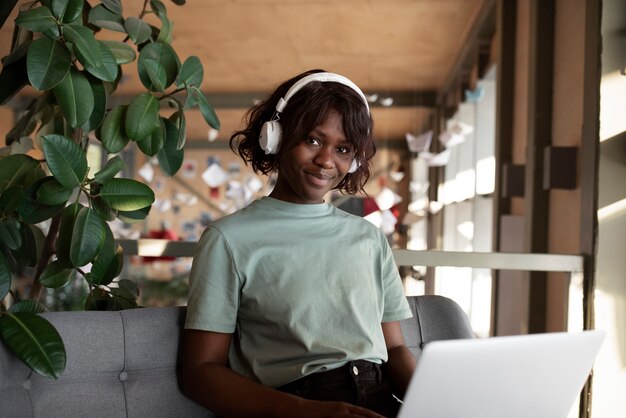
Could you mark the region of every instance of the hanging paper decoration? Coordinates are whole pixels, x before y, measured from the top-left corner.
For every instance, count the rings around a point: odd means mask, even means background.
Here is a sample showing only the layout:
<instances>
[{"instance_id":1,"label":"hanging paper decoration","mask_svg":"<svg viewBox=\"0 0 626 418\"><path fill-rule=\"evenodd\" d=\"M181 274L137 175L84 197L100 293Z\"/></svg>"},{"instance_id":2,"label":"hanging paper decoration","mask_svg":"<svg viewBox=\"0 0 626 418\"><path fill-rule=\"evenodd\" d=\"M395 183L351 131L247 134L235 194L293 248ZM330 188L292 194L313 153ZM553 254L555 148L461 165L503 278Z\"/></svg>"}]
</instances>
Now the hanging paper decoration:
<instances>
[{"instance_id":1,"label":"hanging paper decoration","mask_svg":"<svg viewBox=\"0 0 626 418\"><path fill-rule=\"evenodd\" d=\"M417 136L407 132L405 136L409 150L412 152L419 153L428 151L430 147L432 141L433 131L429 129L429 131Z\"/></svg>"},{"instance_id":2,"label":"hanging paper decoration","mask_svg":"<svg viewBox=\"0 0 626 418\"><path fill-rule=\"evenodd\" d=\"M202 174L202 178L205 183L211 188L215 188L220 186L226 182L228 178L228 174L223 170L219 164L213 162Z\"/></svg>"},{"instance_id":3,"label":"hanging paper decoration","mask_svg":"<svg viewBox=\"0 0 626 418\"><path fill-rule=\"evenodd\" d=\"M450 151L451 150L447 149L437 154L427 153L420 153L418 156L426 161L428 166L432 167L445 166L449 162L450 158Z\"/></svg>"},{"instance_id":4,"label":"hanging paper decoration","mask_svg":"<svg viewBox=\"0 0 626 418\"><path fill-rule=\"evenodd\" d=\"M385 211L391 209L395 205L402 201L402 197L387 187L383 187L375 199L377 205L381 211Z\"/></svg>"},{"instance_id":5,"label":"hanging paper decoration","mask_svg":"<svg viewBox=\"0 0 626 418\"><path fill-rule=\"evenodd\" d=\"M438 138L442 145L447 148L450 148L459 144L465 141L465 136L460 134L449 131L444 131Z\"/></svg>"}]
</instances>

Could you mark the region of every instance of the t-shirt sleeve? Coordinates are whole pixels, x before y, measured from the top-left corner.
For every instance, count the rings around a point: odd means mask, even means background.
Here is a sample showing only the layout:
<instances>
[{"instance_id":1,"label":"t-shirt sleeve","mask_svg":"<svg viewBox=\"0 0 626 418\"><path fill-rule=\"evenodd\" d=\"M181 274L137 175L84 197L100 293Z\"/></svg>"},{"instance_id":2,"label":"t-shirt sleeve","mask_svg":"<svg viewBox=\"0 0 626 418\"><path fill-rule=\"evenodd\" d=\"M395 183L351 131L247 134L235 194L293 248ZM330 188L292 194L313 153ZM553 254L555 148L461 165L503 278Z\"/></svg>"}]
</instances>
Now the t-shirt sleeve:
<instances>
[{"instance_id":1,"label":"t-shirt sleeve","mask_svg":"<svg viewBox=\"0 0 626 418\"><path fill-rule=\"evenodd\" d=\"M382 252L381 256L382 258L382 274L384 297L384 308L382 322L391 322L406 319L412 317L411 311L403 289L402 282L395 261L393 257L393 253L385 237L385 236L380 232Z\"/></svg>"},{"instance_id":2,"label":"t-shirt sleeve","mask_svg":"<svg viewBox=\"0 0 626 418\"><path fill-rule=\"evenodd\" d=\"M220 231L213 226L209 226L202 235L195 253L189 278L190 284L185 328L226 333L233 333L235 329L240 298L240 279L227 241Z\"/></svg>"}]
</instances>

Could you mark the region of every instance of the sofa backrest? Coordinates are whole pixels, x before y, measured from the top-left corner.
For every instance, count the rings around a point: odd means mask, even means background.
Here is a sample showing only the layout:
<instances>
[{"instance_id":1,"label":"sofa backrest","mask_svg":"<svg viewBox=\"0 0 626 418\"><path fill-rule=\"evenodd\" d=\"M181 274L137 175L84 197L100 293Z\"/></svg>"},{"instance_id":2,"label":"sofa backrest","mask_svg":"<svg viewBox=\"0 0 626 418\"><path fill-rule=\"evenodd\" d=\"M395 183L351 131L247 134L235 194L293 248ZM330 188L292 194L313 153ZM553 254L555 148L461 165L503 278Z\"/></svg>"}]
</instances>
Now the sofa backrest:
<instances>
[{"instance_id":1,"label":"sofa backrest","mask_svg":"<svg viewBox=\"0 0 626 418\"><path fill-rule=\"evenodd\" d=\"M59 312L43 314L58 330L64 342L67 355L66 371L55 381L33 373L0 344L0 417L44 417L48 418L89 417L151 418L158 417L213 417L214 415L184 396L179 390L177 376L180 337L185 311L184 307L134 309L116 312Z\"/></svg>"},{"instance_id":2,"label":"sofa backrest","mask_svg":"<svg viewBox=\"0 0 626 418\"><path fill-rule=\"evenodd\" d=\"M67 354L67 367L59 379L51 380L33 373L0 343L0 418L33 417L59 418L86 417L94 418L215 417L212 413L184 396L180 391L178 383L179 347L185 312L185 307L148 308L111 312L59 312L41 314L56 327L64 341ZM419 355L423 343L439 339L473 338L468 318L456 303L449 299L438 296L408 297L414 317L401 322L406 343L415 356Z\"/></svg>"}]
</instances>

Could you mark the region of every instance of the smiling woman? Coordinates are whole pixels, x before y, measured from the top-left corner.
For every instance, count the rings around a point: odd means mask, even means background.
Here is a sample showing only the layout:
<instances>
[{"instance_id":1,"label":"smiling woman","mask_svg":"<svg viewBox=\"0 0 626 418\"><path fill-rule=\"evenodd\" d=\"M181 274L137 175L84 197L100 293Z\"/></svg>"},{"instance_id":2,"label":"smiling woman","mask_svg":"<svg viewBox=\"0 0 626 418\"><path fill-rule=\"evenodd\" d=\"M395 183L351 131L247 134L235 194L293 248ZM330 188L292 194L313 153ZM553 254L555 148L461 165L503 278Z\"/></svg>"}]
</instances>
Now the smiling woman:
<instances>
[{"instance_id":1,"label":"smiling woman","mask_svg":"<svg viewBox=\"0 0 626 418\"><path fill-rule=\"evenodd\" d=\"M246 128L233 134L230 145L254 170L266 174L277 172L277 182L271 194L209 225L202 236L193 262L183 350L183 387L188 396L222 416L301 416L305 417L340 416L394 417L400 405L393 396L402 397L414 368L414 360L404 343L398 320L411 316L388 242L381 231L362 218L344 212L322 200L331 189L350 192L360 191L370 174L369 163L375 152L368 104L359 88L343 76L316 70L301 74L281 84L276 91L249 111ZM246 396L248 403L232 402L238 396Z\"/></svg>"}]
</instances>

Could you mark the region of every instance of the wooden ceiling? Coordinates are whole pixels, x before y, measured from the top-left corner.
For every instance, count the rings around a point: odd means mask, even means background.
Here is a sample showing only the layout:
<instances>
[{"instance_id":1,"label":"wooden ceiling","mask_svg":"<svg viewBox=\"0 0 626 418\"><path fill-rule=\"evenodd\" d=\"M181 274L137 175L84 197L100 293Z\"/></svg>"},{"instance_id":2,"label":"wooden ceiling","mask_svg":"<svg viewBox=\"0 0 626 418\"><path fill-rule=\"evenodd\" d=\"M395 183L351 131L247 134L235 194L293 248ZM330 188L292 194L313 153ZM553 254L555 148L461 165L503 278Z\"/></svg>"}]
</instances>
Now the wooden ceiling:
<instances>
[{"instance_id":1,"label":"wooden ceiling","mask_svg":"<svg viewBox=\"0 0 626 418\"><path fill-rule=\"evenodd\" d=\"M252 103L253 98L262 97L281 81L305 70L319 68L342 74L350 78L368 94L378 94L379 100L372 104L376 138L384 140L402 140L405 132L416 132L424 128L435 96L442 88L450 74L485 0L188 0L184 7L165 0L169 16L174 23L174 47L182 60L191 55L197 55L203 64L205 74L202 88L213 102L222 124L219 140L226 139L239 125L244 112ZM142 88L132 70L127 70L119 93L132 96ZM191 114L188 139L206 141L206 126ZM15 13L0 31L0 56L7 55ZM143 0L123 0L124 16L138 15ZM388 107L380 107L380 98L394 97L395 103Z\"/></svg>"}]
</instances>

